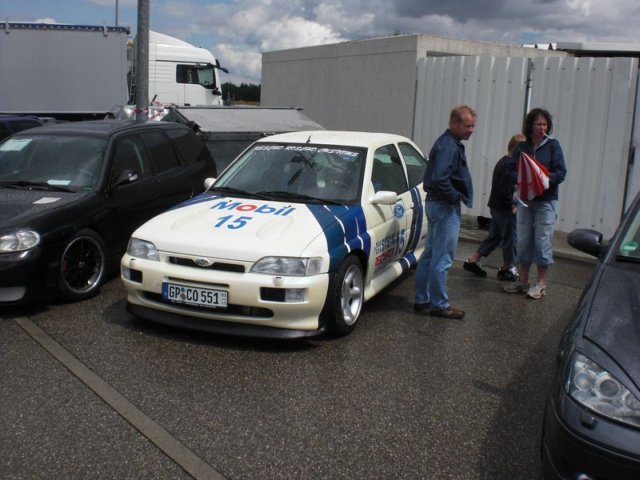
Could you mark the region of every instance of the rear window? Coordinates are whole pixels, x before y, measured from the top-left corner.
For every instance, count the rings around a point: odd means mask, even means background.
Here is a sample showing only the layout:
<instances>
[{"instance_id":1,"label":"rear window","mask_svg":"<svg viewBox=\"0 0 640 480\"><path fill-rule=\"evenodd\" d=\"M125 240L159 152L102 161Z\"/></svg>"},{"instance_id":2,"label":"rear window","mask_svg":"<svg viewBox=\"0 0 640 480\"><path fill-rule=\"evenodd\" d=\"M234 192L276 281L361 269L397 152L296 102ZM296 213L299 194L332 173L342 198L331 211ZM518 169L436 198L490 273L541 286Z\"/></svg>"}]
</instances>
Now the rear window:
<instances>
[{"instance_id":1,"label":"rear window","mask_svg":"<svg viewBox=\"0 0 640 480\"><path fill-rule=\"evenodd\" d=\"M204 144L196 134L189 130L185 129L170 129L165 131L174 142L178 150L181 159L184 163L189 165L197 162L206 160L208 156L208 152Z\"/></svg>"},{"instance_id":2,"label":"rear window","mask_svg":"<svg viewBox=\"0 0 640 480\"><path fill-rule=\"evenodd\" d=\"M160 173L180 165L178 159L169 139L160 132L159 131L142 133L142 136L148 148L156 173Z\"/></svg>"}]
</instances>

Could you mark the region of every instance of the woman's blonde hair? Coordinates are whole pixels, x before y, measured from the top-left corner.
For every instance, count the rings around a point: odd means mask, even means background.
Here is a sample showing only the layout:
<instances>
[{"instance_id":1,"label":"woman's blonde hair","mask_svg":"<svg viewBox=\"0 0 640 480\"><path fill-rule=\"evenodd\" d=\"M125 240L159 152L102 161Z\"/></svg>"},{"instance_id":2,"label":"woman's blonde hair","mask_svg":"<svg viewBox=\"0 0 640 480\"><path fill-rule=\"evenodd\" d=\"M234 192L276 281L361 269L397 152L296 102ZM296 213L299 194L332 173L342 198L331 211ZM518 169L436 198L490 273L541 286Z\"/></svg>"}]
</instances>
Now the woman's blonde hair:
<instances>
[{"instance_id":1,"label":"woman's blonde hair","mask_svg":"<svg viewBox=\"0 0 640 480\"><path fill-rule=\"evenodd\" d=\"M508 143L507 150L509 155L511 155L516 146L520 143L524 141L526 141L526 137L523 133L519 133L512 136Z\"/></svg>"}]
</instances>

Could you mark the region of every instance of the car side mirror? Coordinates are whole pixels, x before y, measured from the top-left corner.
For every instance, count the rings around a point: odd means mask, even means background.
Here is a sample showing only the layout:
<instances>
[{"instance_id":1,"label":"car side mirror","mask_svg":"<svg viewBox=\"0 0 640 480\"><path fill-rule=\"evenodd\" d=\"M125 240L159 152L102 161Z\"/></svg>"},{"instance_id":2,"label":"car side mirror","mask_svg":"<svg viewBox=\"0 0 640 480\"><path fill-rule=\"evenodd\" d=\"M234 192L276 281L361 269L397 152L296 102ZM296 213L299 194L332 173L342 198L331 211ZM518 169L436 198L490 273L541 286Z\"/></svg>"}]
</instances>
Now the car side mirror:
<instances>
[{"instance_id":1,"label":"car side mirror","mask_svg":"<svg viewBox=\"0 0 640 480\"><path fill-rule=\"evenodd\" d=\"M383 190L376 192L370 202L375 205L395 205L397 201L397 195L395 192Z\"/></svg>"},{"instance_id":2,"label":"car side mirror","mask_svg":"<svg viewBox=\"0 0 640 480\"><path fill-rule=\"evenodd\" d=\"M138 173L136 171L128 169L121 172L112 184L113 188L124 184L128 184L137 181L139 177Z\"/></svg>"},{"instance_id":3,"label":"car side mirror","mask_svg":"<svg viewBox=\"0 0 640 480\"><path fill-rule=\"evenodd\" d=\"M204 185L205 191L209 189L214 183L216 179L214 178L206 178L204 181Z\"/></svg>"},{"instance_id":4,"label":"car side mirror","mask_svg":"<svg viewBox=\"0 0 640 480\"><path fill-rule=\"evenodd\" d=\"M589 229L574 229L569 235L567 239L569 245L581 251L600 259L604 254L606 250L606 246L602 243L603 237L601 232Z\"/></svg>"}]
</instances>

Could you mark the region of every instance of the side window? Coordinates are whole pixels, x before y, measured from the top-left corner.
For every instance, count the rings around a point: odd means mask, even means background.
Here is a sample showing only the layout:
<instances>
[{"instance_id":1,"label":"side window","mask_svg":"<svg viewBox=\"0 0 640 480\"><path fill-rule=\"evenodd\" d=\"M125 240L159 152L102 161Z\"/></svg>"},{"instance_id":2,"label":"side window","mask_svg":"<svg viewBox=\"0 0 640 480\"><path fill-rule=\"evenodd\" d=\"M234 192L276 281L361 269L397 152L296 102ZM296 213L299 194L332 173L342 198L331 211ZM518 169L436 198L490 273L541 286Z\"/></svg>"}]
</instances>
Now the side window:
<instances>
[{"instance_id":1,"label":"side window","mask_svg":"<svg viewBox=\"0 0 640 480\"><path fill-rule=\"evenodd\" d=\"M129 136L118 140L115 146L110 177L113 182L124 170L131 170L137 173L139 178L142 178L150 175L150 170L148 160L146 157L144 145L138 136Z\"/></svg>"},{"instance_id":2,"label":"side window","mask_svg":"<svg viewBox=\"0 0 640 480\"><path fill-rule=\"evenodd\" d=\"M178 64L176 68L176 82L184 84L199 84L198 71L197 67L193 65Z\"/></svg>"},{"instance_id":3,"label":"side window","mask_svg":"<svg viewBox=\"0 0 640 480\"><path fill-rule=\"evenodd\" d=\"M408 190L407 183L403 167L398 152L393 144L378 148L375 152L372 173L372 180L375 192L383 190L402 193Z\"/></svg>"},{"instance_id":4,"label":"side window","mask_svg":"<svg viewBox=\"0 0 640 480\"><path fill-rule=\"evenodd\" d=\"M426 159L421 155L419 151L410 144L406 143L400 143L399 148L404 159L410 186L414 187L422 184L427 165Z\"/></svg>"},{"instance_id":5,"label":"side window","mask_svg":"<svg viewBox=\"0 0 640 480\"><path fill-rule=\"evenodd\" d=\"M178 159L169 139L163 135L160 131L155 131L151 132L146 132L142 134L144 141L147 146L150 156L151 162L154 167L156 173L160 173L175 167L179 165Z\"/></svg>"},{"instance_id":6,"label":"side window","mask_svg":"<svg viewBox=\"0 0 640 480\"><path fill-rule=\"evenodd\" d=\"M184 164L190 165L200 161L206 161L210 154L204 144L196 134L187 129L169 129L166 132L173 141L178 151L180 158Z\"/></svg>"},{"instance_id":7,"label":"side window","mask_svg":"<svg viewBox=\"0 0 640 480\"><path fill-rule=\"evenodd\" d=\"M10 129L5 124L1 123L0 123L0 140L1 140L11 135L12 133Z\"/></svg>"}]
</instances>

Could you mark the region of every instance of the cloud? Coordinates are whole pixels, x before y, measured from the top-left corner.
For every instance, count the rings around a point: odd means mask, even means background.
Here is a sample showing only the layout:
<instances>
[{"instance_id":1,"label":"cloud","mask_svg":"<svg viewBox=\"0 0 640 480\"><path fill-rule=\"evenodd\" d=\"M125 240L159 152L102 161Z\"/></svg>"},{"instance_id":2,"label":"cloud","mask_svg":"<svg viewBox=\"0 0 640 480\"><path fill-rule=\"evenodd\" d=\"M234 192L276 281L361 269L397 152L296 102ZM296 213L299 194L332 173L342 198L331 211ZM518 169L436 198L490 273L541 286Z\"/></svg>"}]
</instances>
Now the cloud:
<instances>
[{"instance_id":1,"label":"cloud","mask_svg":"<svg viewBox=\"0 0 640 480\"><path fill-rule=\"evenodd\" d=\"M325 0L152 0L150 4L150 26L154 30L212 50L216 57L239 78L260 83L262 52L386 36L394 34L431 34L454 38L514 44L564 42L609 42L638 44L637 21L640 16L640 2L635 0L478 0ZM81 0L54 2L47 0L31 0L27 2L8 2L3 14L13 20L28 21L35 17L48 22L92 24L100 25L113 21L114 0ZM129 26L134 34L137 25L136 10L137 0L119 0L120 24Z\"/></svg>"}]
</instances>

